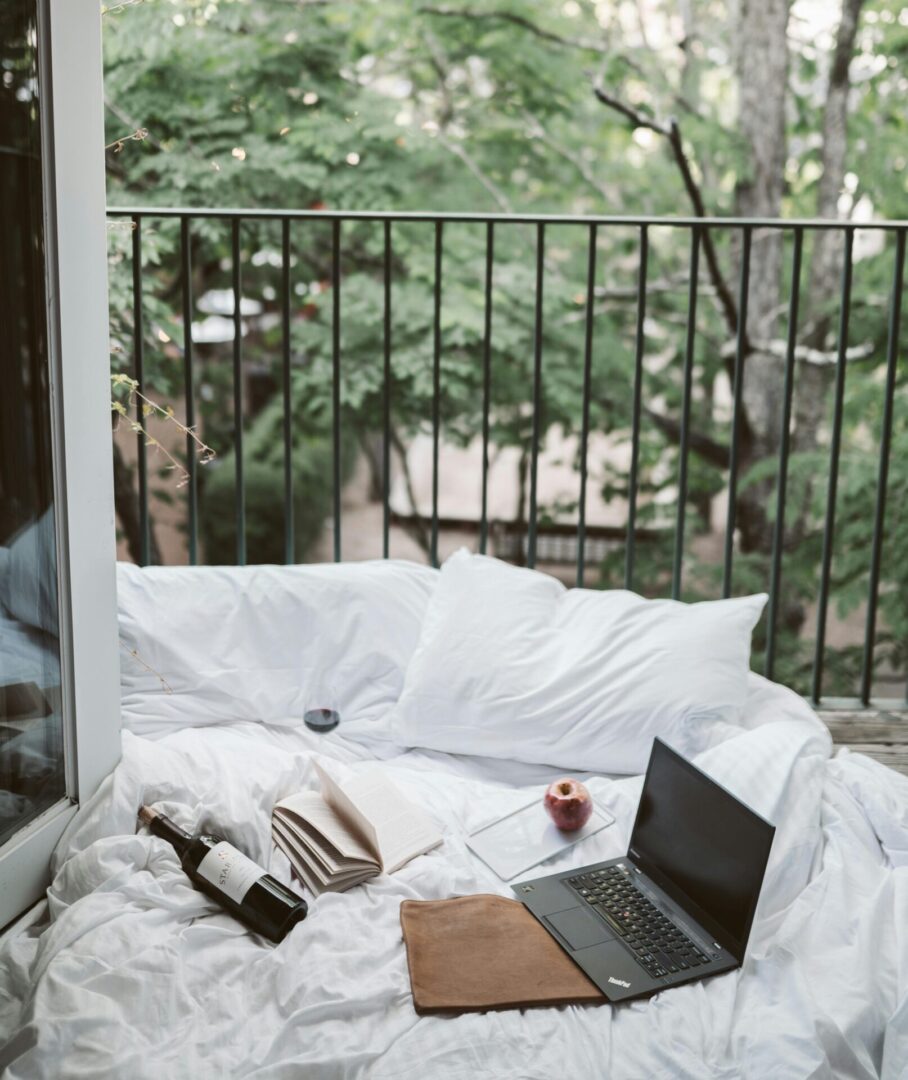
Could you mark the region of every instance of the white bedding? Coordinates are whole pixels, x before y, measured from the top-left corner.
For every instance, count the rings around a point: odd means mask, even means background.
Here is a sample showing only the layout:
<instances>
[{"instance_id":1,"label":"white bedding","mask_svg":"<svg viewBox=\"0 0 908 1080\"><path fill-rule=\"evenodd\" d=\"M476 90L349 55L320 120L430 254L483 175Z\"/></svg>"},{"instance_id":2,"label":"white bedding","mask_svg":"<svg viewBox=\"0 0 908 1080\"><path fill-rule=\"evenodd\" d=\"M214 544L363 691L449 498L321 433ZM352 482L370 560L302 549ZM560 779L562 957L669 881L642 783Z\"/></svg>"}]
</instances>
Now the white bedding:
<instances>
[{"instance_id":1,"label":"white bedding","mask_svg":"<svg viewBox=\"0 0 908 1080\"><path fill-rule=\"evenodd\" d=\"M0 1062L6 1077L305 1078L359 1077L484 1080L517 1077L739 1078L902 1077L908 1068L908 780L847 750L832 758L827 730L796 696L752 675L742 727L725 729L697 762L779 826L746 960L742 970L621 1006L573 1007L419 1019L413 1010L399 925L399 902L509 889L465 849L463 834L541 791L553 770L351 741L339 732L323 738L301 730L240 723L176 730L155 740L123 732L123 761L65 836L56 854L56 875L49 895L52 923L11 940L0 952ZM353 769L380 755L387 773L412 798L423 800L444 830L445 843L395 874L345 894L321 896L281 946L262 943L190 886L169 846L135 830L135 811L141 800L155 802L186 826L214 823L279 878L289 882L288 865L270 845L269 812L274 800L314 784L313 752ZM617 816L617 823L548 864L554 870L624 853L641 779L593 777L590 790Z\"/></svg>"}]
</instances>

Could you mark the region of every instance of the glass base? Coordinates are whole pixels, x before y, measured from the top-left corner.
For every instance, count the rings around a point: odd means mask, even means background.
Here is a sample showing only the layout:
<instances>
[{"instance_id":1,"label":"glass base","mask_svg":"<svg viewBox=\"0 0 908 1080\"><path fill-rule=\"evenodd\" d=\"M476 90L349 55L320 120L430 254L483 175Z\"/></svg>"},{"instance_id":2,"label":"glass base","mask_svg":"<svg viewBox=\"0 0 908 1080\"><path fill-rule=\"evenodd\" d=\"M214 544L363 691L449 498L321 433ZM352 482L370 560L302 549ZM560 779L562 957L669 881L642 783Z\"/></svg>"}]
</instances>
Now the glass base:
<instances>
[{"instance_id":1,"label":"glass base","mask_svg":"<svg viewBox=\"0 0 908 1080\"><path fill-rule=\"evenodd\" d=\"M337 711L329 708L316 708L307 710L304 714L304 722L309 729L313 731L323 733L333 730L339 723L340 717Z\"/></svg>"}]
</instances>

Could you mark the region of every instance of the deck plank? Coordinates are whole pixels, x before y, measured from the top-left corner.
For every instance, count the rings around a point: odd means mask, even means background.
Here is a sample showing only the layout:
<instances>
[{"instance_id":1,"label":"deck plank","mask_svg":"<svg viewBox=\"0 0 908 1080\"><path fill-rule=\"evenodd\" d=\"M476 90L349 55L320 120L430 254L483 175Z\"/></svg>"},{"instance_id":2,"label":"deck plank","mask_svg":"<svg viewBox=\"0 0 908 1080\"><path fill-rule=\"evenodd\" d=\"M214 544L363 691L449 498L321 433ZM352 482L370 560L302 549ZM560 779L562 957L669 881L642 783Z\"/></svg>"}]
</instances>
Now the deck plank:
<instances>
[{"instance_id":1,"label":"deck plank","mask_svg":"<svg viewBox=\"0 0 908 1080\"><path fill-rule=\"evenodd\" d=\"M829 728L835 744L848 746L853 751L862 753L908 776L908 711L894 710L871 710L863 712L836 710L818 710L818 714Z\"/></svg>"}]
</instances>

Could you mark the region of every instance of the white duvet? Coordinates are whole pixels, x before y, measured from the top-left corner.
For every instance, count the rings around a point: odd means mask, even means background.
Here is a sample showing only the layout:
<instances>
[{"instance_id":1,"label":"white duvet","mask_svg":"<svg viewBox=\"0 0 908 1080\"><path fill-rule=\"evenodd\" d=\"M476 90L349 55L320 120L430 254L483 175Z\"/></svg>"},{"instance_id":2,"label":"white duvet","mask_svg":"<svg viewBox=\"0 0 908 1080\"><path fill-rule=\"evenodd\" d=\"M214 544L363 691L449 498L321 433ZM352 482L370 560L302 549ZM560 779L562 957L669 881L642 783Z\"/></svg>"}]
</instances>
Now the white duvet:
<instances>
[{"instance_id":1,"label":"white duvet","mask_svg":"<svg viewBox=\"0 0 908 1080\"><path fill-rule=\"evenodd\" d=\"M697 762L779 826L746 961L739 971L620 1006L567 1007L419 1019L413 1008L399 923L399 902L509 889L465 848L464 834L542 791L551 769L428 752L400 752L387 745L303 730L239 723L174 730L155 740L124 731L122 763L64 837L55 857L55 877L49 895L51 923L11 940L0 953L0 1063L9 1078L315 1078L354 1077L486 1080L514 1077L741 1078L900 1077L908 1075L908 779L846 750L831 759L829 734L806 706L789 692L752 676L742 726L720 732ZM289 883L288 865L270 844L269 809L278 798L314 784L314 753L354 770L375 757L407 795L424 803L444 830L443 846L367 886L311 902L310 914L279 947L255 937L190 886L169 846L136 830L135 811L142 800L155 802L186 826L215 825L278 877ZM618 822L548 864L554 870L624 853L641 779L592 777L588 786Z\"/></svg>"}]
</instances>

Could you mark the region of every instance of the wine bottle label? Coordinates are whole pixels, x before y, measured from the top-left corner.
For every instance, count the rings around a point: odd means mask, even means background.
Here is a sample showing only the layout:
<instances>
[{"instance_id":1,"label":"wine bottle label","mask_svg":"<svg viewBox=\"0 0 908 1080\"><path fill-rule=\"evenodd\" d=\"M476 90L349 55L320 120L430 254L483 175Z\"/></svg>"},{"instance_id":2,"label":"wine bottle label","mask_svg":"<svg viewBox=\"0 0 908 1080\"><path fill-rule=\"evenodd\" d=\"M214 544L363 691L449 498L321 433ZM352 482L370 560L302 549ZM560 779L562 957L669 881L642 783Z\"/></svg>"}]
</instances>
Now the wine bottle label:
<instances>
[{"instance_id":1,"label":"wine bottle label","mask_svg":"<svg viewBox=\"0 0 908 1080\"><path fill-rule=\"evenodd\" d=\"M197 873L203 878L218 888L230 899L239 904L253 884L266 874L264 870L232 845L222 840L207 853L198 866Z\"/></svg>"}]
</instances>

